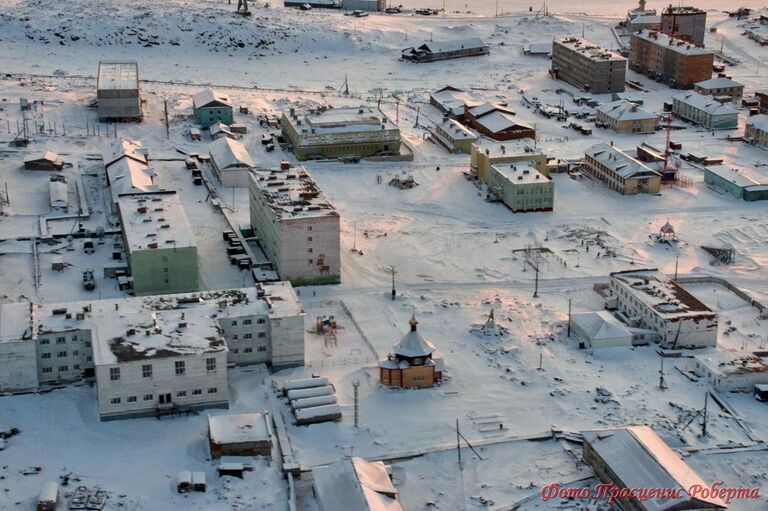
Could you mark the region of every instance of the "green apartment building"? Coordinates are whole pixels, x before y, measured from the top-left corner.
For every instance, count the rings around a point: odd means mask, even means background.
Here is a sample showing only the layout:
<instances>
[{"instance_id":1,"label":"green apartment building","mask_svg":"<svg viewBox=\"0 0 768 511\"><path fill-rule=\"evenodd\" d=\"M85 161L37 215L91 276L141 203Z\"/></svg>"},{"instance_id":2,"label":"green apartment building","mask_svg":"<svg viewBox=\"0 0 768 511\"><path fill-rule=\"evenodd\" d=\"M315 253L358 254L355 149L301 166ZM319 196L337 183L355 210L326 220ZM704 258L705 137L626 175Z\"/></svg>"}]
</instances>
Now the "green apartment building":
<instances>
[{"instance_id":1,"label":"green apartment building","mask_svg":"<svg viewBox=\"0 0 768 511\"><path fill-rule=\"evenodd\" d=\"M147 194L121 196L118 200L118 209L127 250L129 267L133 283L134 294L141 295L187 292L198 290L198 257L196 244L191 227L176 192L160 192Z\"/></svg>"},{"instance_id":2,"label":"green apartment building","mask_svg":"<svg viewBox=\"0 0 768 511\"><path fill-rule=\"evenodd\" d=\"M196 121L203 128L209 128L210 126L219 122L229 125L233 124L233 107L228 97L212 89L206 89L193 96L193 107Z\"/></svg>"},{"instance_id":3,"label":"green apartment building","mask_svg":"<svg viewBox=\"0 0 768 511\"><path fill-rule=\"evenodd\" d=\"M531 212L552 211L554 207L554 183L550 178L540 172L535 161L520 161L508 163L497 163L491 166L487 183L490 194L501 200L512 212Z\"/></svg>"}]
</instances>

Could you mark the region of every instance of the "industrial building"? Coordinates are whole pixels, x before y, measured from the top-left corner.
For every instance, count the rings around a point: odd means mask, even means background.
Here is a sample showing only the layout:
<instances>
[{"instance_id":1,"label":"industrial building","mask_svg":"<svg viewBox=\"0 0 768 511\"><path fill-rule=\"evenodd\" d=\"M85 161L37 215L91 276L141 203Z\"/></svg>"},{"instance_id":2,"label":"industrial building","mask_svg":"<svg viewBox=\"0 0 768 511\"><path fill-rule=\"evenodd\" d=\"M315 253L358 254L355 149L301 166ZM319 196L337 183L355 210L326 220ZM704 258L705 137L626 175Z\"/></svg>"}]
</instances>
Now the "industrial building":
<instances>
[{"instance_id":1,"label":"industrial building","mask_svg":"<svg viewBox=\"0 0 768 511\"><path fill-rule=\"evenodd\" d=\"M623 195L629 195L641 193L652 194L659 194L661 186L661 174L627 153L611 145L604 143L599 143L585 150L585 157L582 168L587 174L603 182L611 189Z\"/></svg>"},{"instance_id":2,"label":"industrial building","mask_svg":"<svg viewBox=\"0 0 768 511\"><path fill-rule=\"evenodd\" d=\"M704 182L718 190L723 190L738 199L750 202L764 200L768 200L768 178L752 174L744 169L739 169L730 167L723 165L714 165L704 167ZM760 181L753 178L758 177Z\"/></svg>"},{"instance_id":3,"label":"industrial building","mask_svg":"<svg viewBox=\"0 0 768 511\"><path fill-rule=\"evenodd\" d=\"M642 30L632 34L630 43L629 68L674 88L689 89L693 87L695 83L709 80L712 75L715 54L681 39L676 39L666 34L650 30Z\"/></svg>"},{"instance_id":4,"label":"industrial building","mask_svg":"<svg viewBox=\"0 0 768 511\"><path fill-rule=\"evenodd\" d=\"M403 60L420 63L424 63L466 57L487 55L490 53L488 45L478 38L469 38L471 39L448 41L427 41L418 46L404 49L401 54Z\"/></svg>"},{"instance_id":5,"label":"industrial building","mask_svg":"<svg viewBox=\"0 0 768 511\"><path fill-rule=\"evenodd\" d=\"M208 291L197 293L46 304L25 302L0 304L0 391L34 390L44 386L95 378L99 393L99 410L103 418L150 415L180 406L184 407L225 406L227 401L227 364L265 363L279 368L304 364L304 311L291 285L285 281L239 290Z\"/></svg>"},{"instance_id":6,"label":"industrial building","mask_svg":"<svg viewBox=\"0 0 768 511\"><path fill-rule=\"evenodd\" d=\"M487 181L488 192L491 197L501 201L513 212L545 212L554 210L554 184L547 171L543 172L539 170L536 161L524 161L497 163L491 165Z\"/></svg>"},{"instance_id":7,"label":"industrial building","mask_svg":"<svg viewBox=\"0 0 768 511\"><path fill-rule=\"evenodd\" d=\"M233 106L229 98L225 95L212 89L206 89L193 96L193 109L196 121L203 128L208 128L212 125L220 122L230 126L233 122Z\"/></svg>"},{"instance_id":8,"label":"industrial building","mask_svg":"<svg viewBox=\"0 0 768 511\"><path fill-rule=\"evenodd\" d=\"M649 134L655 132L659 121L659 116L641 109L637 104L622 99L599 106L596 110L596 121L597 125L606 127L618 133L627 134Z\"/></svg>"},{"instance_id":9,"label":"industrial building","mask_svg":"<svg viewBox=\"0 0 768 511\"><path fill-rule=\"evenodd\" d=\"M399 499L398 492L391 479L386 466L380 461L370 462L358 457L352 457L326 465L313 468L312 472L313 480L313 491L316 499L319 511L404 511Z\"/></svg>"},{"instance_id":10,"label":"industrial building","mask_svg":"<svg viewBox=\"0 0 768 511\"><path fill-rule=\"evenodd\" d=\"M343 9L354 11L357 10L361 11L380 12L384 11L387 5L386 0L342 0L341 5Z\"/></svg>"},{"instance_id":11,"label":"industrial building","mask_svg":"<svg viewBox=\"0 0 768 511\"><path fill-rule=\"evenodd\" d=\"M198 289L198 258L196 241L193 232L178 196L175 192L159 192L145 194L120 196L117 202L117 206L128 256L128 262L134 294L141 295L194 291Z\"/></svg>"},{"instance_id":12,"label":"industrial building","mask_svg":"<svg viewBox=\"0 0 768 511\"><path fill-rule=\"evenodd\" d=\"M504 105L485 102L473 107L465 106L464 121L467 125L490 139L498 141L505 141L526 138L535 139L537 133L533 127L516 119L515 113Z\"/></svg>"},{"instance_id":13,"label":"industrial building","mask_svg":"<svg viewBox=\"0 0 768 511\"><path fill-rule=\"evenodd\" d=\"M704 95L712 96L717 100L722 102L726 99L735 103L739 102L743 95L744 85L732 79L724 77L719 77L699 82L694 84L694 92Z\"/></svg>"},{"instance_id":14,"label":"industrial building","mask_svg":"<svg viewBox=\"0 0 768 511\"><path fill-rule=\"evenodd\" d=\"M709 484L705 483L695 471L648 426L631 426L616 428L581 432L583 439L583 459L588 462L602 483L613 485L618 489L654 489L667 493L654 498L642 498L638 495L630 498L616 500L624 511L671 511L684 510L719 511L727 507L723 501L715 497L691 496L690 492L694 487L709 488Z\"/></svg>"},{"instance_id":15,"label":"industrial building","mask_svg":"<svg viewBox=\"0 0 768 511\"><path fill-rule=\"evenodd\" d=\"M572 37L554 39L553 44L551 72L555 78L564 81L580 89L597 94L620 92L624 92L626 69L626 59L618 53L606 49L597 44L584 39Z\"/></svg>"},{"instance_id":16,"label":"industrial building","mask_svg":"<svg viewBox=\"0 0 768 511\"><path fill-rule=\"evenodd\" d=\"M692 371L718 391L727 392L753 392L756 385L763 385L768 384L768 351L748 352L744 351L730 352L718 351L713 353L695 356Z\"/></svg>"},{"instance_id":17,"label":"industrial building","mask_svg":"<svg viewBox=\"0 0 768 511\"><path fill-rule=\"evenodd\" d=\"M665 34L691 43L699 47L704 47L704 42L706 19L706 12L698 8L687 6L674 6L670 5L662 11L661 18L661 31Z\"/></svg>"},{"instance_id":18,"label":"industrial building","mask_svg":"<svg viewBox=\"0 0 768 511\"><path fill-rule=\"evenodd\" d=\"M610 295L606 300L606 308L617 310L622 316L626 324L632 327L657 331L662 347L675 349L713 347L717 344L718 315L673 280L656 269L644 270L615 272L610 274Z\"/></svg>"},{"instance_id":19,"label":"industrial building","mask_svg":"<svg viewBox=\"0 0 768 511\"><path fill-rule=\"evenodd\" d=\"M548 176L547 165L547 158L541 151L534 147L533 141L528 139L520 139L507 142L491 142L482 140L472 145L472 150L470 156L470 171L480 179L487 183L491 172L491 166L498 163L533 162L536 169Z\"/></svg>"},{"instance_id":20,"label":"industrial building","mask_svg":"<svg viewBox=\"0 0 768 511\"><path fill-rule=\"evenodd\" d=\"M710 96L705 96L695 92L689 92L677 95L673 98L672 113L676 116L687 121L713 130L728 129L736 129L738 126L738 118L739 114L737 110L729 106L723 104Z\"/></svg>"},{"instance_id":21,"label":"industrial building","mask_svg":"<svg viewBox=\"0 0 768 511\"><path fill-rule=\"evenodd\" d=\"M441 381L444 370L444 362L442 358L434 357L435 348L433 344L426 340L417 329L418 322L414 315L409 322L410 330L393 348L386 360L382 360L379 364L380 382L384 385L391 387L406 388L416 388L433 386Z\"/></svg>"},{"instance_id":22,"label":"industrial building","mask_svg":"<svg viewBox=\"0 0 768 511\"><path fill-rule=\"evenodd\" d=\"M248 177L250 171L256 164L246 147L239 141L225 136L217 139L210 143L209 148L209 152L212 169L224 187L231 187L244 188L248 187Z\"/></svg>"},{"instance_id":23,"label":"industrial building","mask_svg":"<svg viewBox=\"0 0 768 511\"><path fill-rule=\"evenodd\" d=\"M250 175L249 199L251 224L259 239L260 245L282 279L290 281L295 285L339 283L341 277L340 244L340 215L322 193L317 184L303 167L292 167L285 161L278 170L254 170Z\"/></svg>"},{"instance_id":24,"label":"industrial building","mask_svg":"<svg viewBox=\"0 0 768 511\"><path fill-rule=\"evenodd\" d=\"M754 116L748 117L745 123L745 139L751 143L762 147L768 149L768 115L764 114L759 114Z\"/></svg>"},{"instance_id":25,"label":"industrial building","mask_svg":"<svg viewBox=\"0 0 768 511\"><path fill-rule=\"evenodd\" d=\"M433 131L433 135L436 141L442 145L449 151L453 153L458 153L469 154L474 143L478 140L478 136L476 135L455 119L449 119L440 124L438 124Z\"/></svg>"},{"instance_id":26,"label":"industrial building","mask_svg":"<svg viewBox=\"0 0 768 511\"><path fill-rule=\"evenodd\" d=\"M434 92L430 93L430 104L439 110L446 117L457 120L462 121L463 119L466 107L472 108L483 103L480 99L465 90L451 86L446 86Z\"/></svg>"},{"instance_id":27,"label":"industrial building","mask_svg":"<svg viewBox=\"0 0 768 511\"><path fill-rule=\"evenodd\" d=\"M350 157L365 157L399 155L401 140L399 128L379 110L364 105L357 108L335 108L299 114L292 108L281 116L281 126L283 135L288 139L298 160Z\"/></svg>"},{"instance_id":28,"label":"industrial building","mask_svg":"<svg viewBox=\"0 0 768 511\"><path fill-rule=\"evenodd\" d=\"M139 73L137 61L100 61L98 69L97 85L98 119L102 122L113 122L140 121L142 117L141 100L139 86Z\"/></svg>"}]
</instances>

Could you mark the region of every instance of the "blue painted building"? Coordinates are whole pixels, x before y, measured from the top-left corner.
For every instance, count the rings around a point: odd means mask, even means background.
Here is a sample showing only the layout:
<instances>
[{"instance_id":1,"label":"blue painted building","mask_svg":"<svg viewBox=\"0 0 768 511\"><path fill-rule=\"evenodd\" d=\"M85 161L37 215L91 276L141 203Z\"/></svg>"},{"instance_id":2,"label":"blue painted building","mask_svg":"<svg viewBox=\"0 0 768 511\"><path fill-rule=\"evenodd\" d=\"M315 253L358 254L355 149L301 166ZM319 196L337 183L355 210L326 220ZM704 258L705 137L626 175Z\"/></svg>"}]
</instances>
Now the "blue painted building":
<instances>
[{"instance_id":1,"label":"blue painted building","mask_svg":"<svg viewBox=\"0 0 768 511\"><path fill-rule=\"evenodd\" d=\"M212 89L206 89L193 96L193 108L196 121L204 128L208 128L213 124L220 122L230 126L233 122L233 107L228 97Z\"/></svg>"}]
</instances>

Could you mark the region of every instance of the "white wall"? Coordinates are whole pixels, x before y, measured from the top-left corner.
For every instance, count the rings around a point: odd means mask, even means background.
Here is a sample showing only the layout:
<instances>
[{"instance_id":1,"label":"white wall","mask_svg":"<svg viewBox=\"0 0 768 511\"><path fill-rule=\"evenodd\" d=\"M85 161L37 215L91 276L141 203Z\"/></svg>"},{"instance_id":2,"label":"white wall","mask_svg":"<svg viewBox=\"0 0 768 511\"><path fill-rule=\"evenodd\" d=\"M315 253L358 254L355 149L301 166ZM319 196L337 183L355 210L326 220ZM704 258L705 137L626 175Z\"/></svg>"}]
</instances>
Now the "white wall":
<instances>
[{"instance_id":1,"label":"white wall","mask_svg":"<svg viewBox=\"0 0 768 511\"><path fill-rule=\"evenodd\" d=\"M38 388L36 345L33 339L0 342L0 391L10 391L31 390Z\"/></svg>"}]
</instances>

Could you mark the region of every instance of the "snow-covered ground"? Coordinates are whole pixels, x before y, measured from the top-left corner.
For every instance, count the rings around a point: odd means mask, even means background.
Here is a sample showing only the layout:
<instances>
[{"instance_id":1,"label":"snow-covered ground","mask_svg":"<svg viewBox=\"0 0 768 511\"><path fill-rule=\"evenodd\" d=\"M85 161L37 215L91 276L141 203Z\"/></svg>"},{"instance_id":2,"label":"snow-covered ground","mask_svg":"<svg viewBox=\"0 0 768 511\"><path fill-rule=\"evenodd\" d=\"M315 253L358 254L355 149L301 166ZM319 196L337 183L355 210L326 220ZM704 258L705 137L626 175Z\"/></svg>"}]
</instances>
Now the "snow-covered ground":
<instances>
[{"instance_id":1,"label":"snow-covered ground","mask_svg":"<svg viewBox=\"0 0 768 511\"><path fill-rule=\"evenodd\" d=\"M52 148L73 166L64 171L70 181L81 175L89 213L83 228L115 230L99 158L102 145L115 128L97 122L92 108L97 62L102 59L129 58L139 60L146 117L142 124L117 125L117 135L139 139L148 148L162 185L179 191L200 249L201 286L211 289L248 285L248 276L229 264L220 234L228 225L214 198L241 227L248 227L248 191L193 186L181 153L207 152L207 142L190 142L191 96L205 84L215 84L252 113L235 115L249 130L243 141L261 166L273 166L293 155L263 150L258 115L274 115L290 106L380 104L416 152L413 163L308 163L307 168L342 215L342 285L299 289L307 314L307 367L273 374L274 380L317 374L331 378L344 413L342 422L287 429L303 469L354 455L389 460L406 509L423 509L429 501L446 510L501 509L536 493L542 484L575 481L592 474L579 460L579 446L565 442L521 440L552 431L648 423L675 448L699 451L688 458L705 479L768 489L765 449L768 408L746 395L724 396L736 417L711 402L707 436L701 438L698 418L687 424L703 405L706 385L684 371L687 358L664 365L668 390L658 390L660 359L653 347L588 352L564 334L569 298L574 311L598 310L603 304L592 288L612 271L643 267L725 278L764 303L768 302L768 212L765 202L745 203L706 187L700 169L682 163L689 187L663 189L661 196L622 197L593 181L555 174L555 212L514 215L501 204L485 202L485 191L466 179L469 157L449 154L423 136L441 114L428 104L428 91L450 84L469 88L489 101L505 100L522 120L536 125L539 147L553 158L579 158L588 146L604 140L629 150L644 142L663 148L664 132L646 136L619 135L596 127L588 137L534 113L522 104L522 94L575 109L566 84L548 78L549 60L522 55L522 46L567 34L582 34L609 47L618 44L609 28L636 2L547 3L554 16L536 16L540 6L518 1L495 1L446 0L446 16L374 15L360 19L320 10L303 12L252 2L253 17L242 18L223 0L102 2L103 15L88 1L0 0L0 200L0 208L0 297L9 302L24 296L47 302L92 297L79 283L82 268L96 268L99 296L119 296L113 280L101 278L100 267L111 261L110 243L86 256L77 241L39 247L39 282L30 238L40 235L40 217L49 215L47 176L21 170L21 161L29 152ZM204 452L205 416L99 423L93 388L78 385L43 394L0 398L0 421L22 429L0 455L0 509L30 509L42 482L70 472L86 484L109 490L111 509L287 509L288 488L276 465L260 461L244 481L217 478ZM448 369L442 386L415 391L391 390L377 384L376 356L383 357L401 337L414 310L422 333L434 342ZM726 70L751 93L765 84L768 50L741 35L746 25L720 12L735 5L708 0L699 2L718 32L707 34L707 45L742 63ZM687 289L721 314L720 350L759 349L768 334L768 320L730 291L714 284L686 284ZM690 126L672 133L682 152L723 157L727 164L747 166L768 179L765 151L725 139L731 132L713 134ZM397 60L400 50L419 41L476 36L491 43L491 56L414 66ZM262 367L231 371L232 411L277 410L289 415ZM31 147L16 150L5 145L24 118L17 105L20 97L45 101L28 115L56 132L35 135ZM186 469L207 471L210 492L180 496L172 489L177 472ZM538 299L533 299L533 274L516 251L537 242L551 250L542 265ZM632 72L628 73L646 88L644 109L659 113L674 91ZM335 315L340 327L337 345L331 348L312 330L317 316ZM509 335L482 339L469 332L492 310ZM714 265L701 245L732 246L737 253L734 265ZM463 449L464 470L457 470L455 420L484 460ZM676 228L678 244L658 244L651 238L667 220ZM315 511L310 480L299 481L299 509ZM391 176L411 174L420 186L403 191L386 185ZM354 381L360 381L360 428L352 425ZM48 229L65 234L78 226L73 220L48 220ZM740 511L764 509L763 501L739 501L730 507ZM70 266L62 273L49 270L55 252ZM406 7L442 7L442 1L407 0ZM397 301L390 300L391 264L396 268ZM163 123L164 100L172 120L168 138ZM21 475L28 466L43 466L40 475ZM352 97L337 94L346 76ZM556 508L532 499L526 507Z\"/></svg>"}]
</instances>

